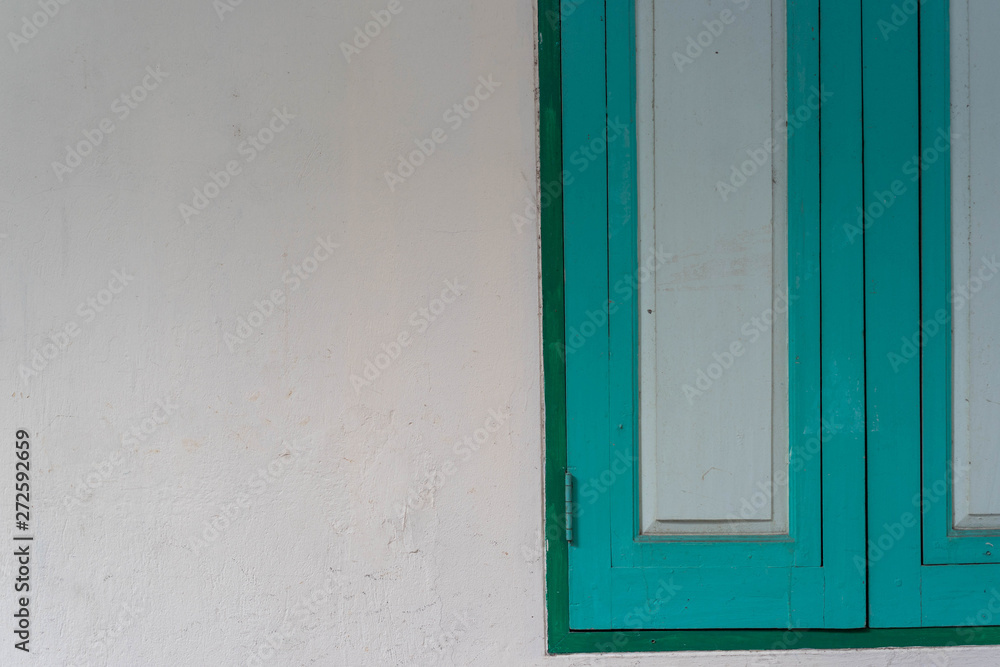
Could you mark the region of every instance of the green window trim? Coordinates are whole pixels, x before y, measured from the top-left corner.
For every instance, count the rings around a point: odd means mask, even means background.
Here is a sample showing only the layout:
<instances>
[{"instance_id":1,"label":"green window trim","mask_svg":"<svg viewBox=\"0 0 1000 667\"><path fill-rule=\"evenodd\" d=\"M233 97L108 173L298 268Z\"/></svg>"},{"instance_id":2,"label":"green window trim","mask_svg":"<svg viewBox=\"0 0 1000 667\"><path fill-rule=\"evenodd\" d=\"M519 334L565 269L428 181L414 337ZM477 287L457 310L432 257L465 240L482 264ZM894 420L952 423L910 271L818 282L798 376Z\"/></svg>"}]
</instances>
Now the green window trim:
<instances>
[{"instance_id":1,"label":"green window trim","mask_svg":"<svg viewBox=\"0 0 1000 667\"><path fill-rule=\"evenodd\" d=\"M547 635L550 654L650 651L827 649L902 646L922 647L1000 644L1000 627L962 627L870 628L851 630L633 630L571 631L569 621L569 547L565 538L565 472L567 463L566 365L562 351L565 347L565 306L562 180L562 108L561 17L571 15L583 2L602 3L614 0L539 0L540 170L543 196L540 208L543 316L543 357L545 416L545 512ZM858 203L869 201L871 195L849 167L861 145L861 50L856 29L837 32L836 19L823 23L825 34L845 34L846 40L827 40L820 45L822 81L851 81L859 92L856 100L845 94L823 106L823 151L839 151L845 169L823 169L822 184L851 188L858 193ZM843 220L848 211L831 210L822 204L824 251L832 254L847 267L859 268L865 260L861 244L845 244L841 225L826 224L826 218ZM891 0L840 1L849 10L837 13L841 20L872 23L861 38L878 53L873 17L891 13ZM860 304L828 299L823 318L842 317L861 323ZM947 0L928 0L920 11L947 15ZM902 27L915 45L918 33L915 25ZM894 59L886 48L881 67L891 67ZM912 405L889 406L904 415L912 411ZM923 202L925 206L940 206L940 202ZM820 3L821 18L828 18ZM791 9L799 0L788 0ZM925 65L924 84L929 84ZM837 158L823 165L840 163ZM878 304L867 303L869 311Z\"/></svg>"}]
</instances>

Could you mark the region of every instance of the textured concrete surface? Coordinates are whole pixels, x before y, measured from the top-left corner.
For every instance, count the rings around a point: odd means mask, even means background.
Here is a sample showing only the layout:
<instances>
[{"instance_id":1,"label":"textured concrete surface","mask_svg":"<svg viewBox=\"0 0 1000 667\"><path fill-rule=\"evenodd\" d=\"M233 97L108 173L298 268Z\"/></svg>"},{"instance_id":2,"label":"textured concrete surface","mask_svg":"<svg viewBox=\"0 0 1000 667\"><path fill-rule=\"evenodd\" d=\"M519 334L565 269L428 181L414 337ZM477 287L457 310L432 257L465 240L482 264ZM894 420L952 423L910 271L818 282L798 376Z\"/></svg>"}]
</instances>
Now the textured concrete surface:
<instances>
[{"instance_id":1,"label":"textured concrete surface","mask_svg":"<svg viewBox=\"0 0 1000 667\"><path fill-rule=\"evenodd\" d=\"M418 0L394 2L183 0L168 3L67 0L31 30L39 2L11 0L0 12L8 49L0 63L0 185L0 394L7 442L20 427L31 432L32 507L31 654L15 651L9 628L0 647L3 665L717 665L928 665L932 654L912 651L545 658L543 568L539 538L542 464L537 250L534 7L529 0L498 3ZM0 562L0 611L13 615L17 562L8 548ZM993 665L994 650L942 652L939 664ZM13 522L13 452L0 479L4 518Z\"/></svg>"}]
</instances>

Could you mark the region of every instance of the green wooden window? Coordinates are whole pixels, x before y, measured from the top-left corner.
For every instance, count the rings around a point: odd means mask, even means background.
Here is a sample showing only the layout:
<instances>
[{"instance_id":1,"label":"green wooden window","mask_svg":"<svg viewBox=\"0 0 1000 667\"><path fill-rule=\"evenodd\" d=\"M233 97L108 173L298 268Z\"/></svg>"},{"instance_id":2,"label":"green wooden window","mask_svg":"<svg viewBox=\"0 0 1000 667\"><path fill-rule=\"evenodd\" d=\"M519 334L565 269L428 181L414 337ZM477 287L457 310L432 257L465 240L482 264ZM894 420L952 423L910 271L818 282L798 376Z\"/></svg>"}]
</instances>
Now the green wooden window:
<instances>
[{"instance_id":1,"label":"green wooden window","mask_svg":"<svg viewBox=\"0 0 1000 667\"><path fill-rule=\"evenodd\" d=\"M1000 524L1000 426L992 414L992 332L1000 329L1000 295L990 296L1000 234L992 231L993 189L1000 94L986 73L1000 11L974 0L539 0L540 33L543 329L546 414L546 523L549 648L553 652L940 645L1000 643Z\"/></svg>"}]
</instances>

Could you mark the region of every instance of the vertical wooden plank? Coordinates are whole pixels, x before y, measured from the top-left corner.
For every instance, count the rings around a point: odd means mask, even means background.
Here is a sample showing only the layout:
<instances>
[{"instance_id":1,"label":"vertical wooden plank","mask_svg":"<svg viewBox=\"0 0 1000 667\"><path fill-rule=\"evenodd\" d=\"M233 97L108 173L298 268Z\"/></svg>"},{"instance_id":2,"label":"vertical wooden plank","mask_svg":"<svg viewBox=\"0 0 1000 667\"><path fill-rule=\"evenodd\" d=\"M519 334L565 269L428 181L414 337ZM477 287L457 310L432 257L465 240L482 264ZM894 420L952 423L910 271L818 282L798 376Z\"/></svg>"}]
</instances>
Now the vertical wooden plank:
<instances>
[{"instance_id":1,"label":"vertical wooden plank","mask_svg":"<svg viewBox=\"0 0 1000 667\"><path fill-rule=\"evenodd\" d=\"M787 109L784 126L777 134L787 140L788 160L787 242L788 282L789 461L788 466L792 534L798 545L789 578L789 627L827 627L825 597L825 571L812 571L823 526L838 522L844 517L831 515L825 519L821 496L821 415L820 334L821 320L820 223L821 219L820 142L820 112L824 102L820 89L820 0L788 0L786 7L787 35Z\"/></svg>"},{"instance_id":2,"label":"vertical wooden plank","mask_svg":"<svg viewBox=\"0 0 1000 667\"><path fill-rule=\"evenodd\" d=\"M557 651L569 633L568 546L563 537L562 498L564 469L566 465L565 356L562 351L565 347L563 230L561 180L562 163L561 48L559 0L538 0L539 119L540 182L560 186L539 201L542 299L542 350L544 397L545 500L544 519L540 541L545 550L545 575L547 614L547 639L550 653Z\"/></svg>"},{"instance_id":3,"label":"vertical wooden plank","mask_svg":"<svg viewBox=\"0 0 1000 667\"><path fill-rule=\"evenodd\" d=\"M577 481L577 517L574 540L569 546L570 620L571 629L607 628L611 610L609 528L611 524L609 495L599 481L609 469L609 328L592 320L590 313L604 311L608 301L608 232L607 151L573 171L564 181L565 314L568 469ZM564 0L562 13L563 165L581 159L580 147L588 147L603 134L606 124L606 18L604 2L577 3Z\"/></svg>"},{"instance_id":4,"label":"vertical wooden plank","mask_svg":"<svg viewBox=\"0 0 1000 667\"><path fill-rule=\"evenodd\" d=\"M623 567L625 559L617 558L613 543L632 543L637 529L637 490L639 470L638 431L638 390L639 386L637 312L639 293L634 289L637 266L638 210L636 130L635 124L636 82L635 46L636 42L636 9L634 0L617 0L607 5L607 82L609 204L608 209L609 312L610 358L610 418L608 435L614 480L608 491L611 503L611 514L609 551L614 565ZM619 596L611 603L616 606Z\"/></svg>"},{"instance_id":5,"label":"vertical wooden plank","mask_svg":"<svg viewBox=\"0 0 1000 667\"><path fill-rule=\"evenodd\" d=\"M826 576L826 627L861 627L866 624L865 499L864 286L862 229L853 227L863 200L862 161L862 95L861 0L821 2L820 78L824 99L821 118L822 264L822 314L823 502L827 516L838 520L825 520L823 545Z\"/></svg>"},{"instance_id":6,"label":"vertical wooden plank","mask_svg":"<svg viewBox=\"0 0 1000 667\"><path fill-rule=\"evenodd\" d=\"M902 338L912 336L919 327L919 189L905 182L904 165L919 152L918 19L893 22L894 0L867 0L862 4L865 206L868 224L862 238L865 246L866 354L868 445L868 541L878 547L869 549L869 622L872 627L907 627L921 624L920 570L921 566L920 530L895 528L914 509L911 500L920 488L920 380L918 363L893 368L889 355L898 349ZM887 32L886 24L899 28Z\"/></svg>"},{"instance_id":7,"label":"vertical wooden plank","mask_svg":"<svg viewBox=\"0 0 1000 667\"><path fill-rule=\"evenodd\" d=\"M820 0L788 0L785 11L788 26L787 81L787 113L783 132L776 132L780 139L787 137L788 163L788 284L789 459L788 468L792 534L797 544L794 563L798 566L819 565L823 512L820 490L821 461L816 447L821 436L820 393L820 325L820 110L823 102L820 90L819 31ZM803 609L801 601L792 606ZM822 600L815 603L822 610Z\"/></svg>"},{"instance_id":8,"label":"vertical wooden plank","mask_svg":"<svg viewBox=\"0 0 1000 667\"><path fill-rule=\"evenodd\" d=\"M923 517L925 562L941 562L939 549L947 553L947 534L952 521L950 490L951 476L949 463L952 437L951 405L953 386L951 370L952 353L951 326L945 326L937 335L927 338L921 351L923 410L923 486L930 491ZM952 307L948 295L952 287L951 262L951 236L952 228L950 151L921 174L922 238L922 317L925 321L943 308L951 319ZM932 140L939 129L950 134L949 0L930 0L921 9L921 120L923 141ZM897 350L896 364L909 365L917 362L907 357L909 350Z\"/></svg>"}]
</instances>

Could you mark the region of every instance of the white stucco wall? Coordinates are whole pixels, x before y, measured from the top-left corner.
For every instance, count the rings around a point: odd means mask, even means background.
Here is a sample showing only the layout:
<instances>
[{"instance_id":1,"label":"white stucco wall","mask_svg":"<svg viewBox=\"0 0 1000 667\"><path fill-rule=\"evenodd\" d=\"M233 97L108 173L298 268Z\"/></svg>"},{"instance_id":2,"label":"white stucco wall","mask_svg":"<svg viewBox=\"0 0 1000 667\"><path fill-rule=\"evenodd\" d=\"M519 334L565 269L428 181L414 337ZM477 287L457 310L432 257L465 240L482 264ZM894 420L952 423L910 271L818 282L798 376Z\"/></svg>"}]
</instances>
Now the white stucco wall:
<instances>
[{"instance_id":1,"label":"white stucco wall","mask_svg":"<svg viewBox=\"0 0 1000 667\"><path fill-rule=\"evenodd\" d=\"M0 377L6 469L0 472L1 540L13 545L13 434L21 427L32 434L31 654L13 649L14 547L0 560L1 664L84 665L933 665L930 652L740 654L545 658L543 568L540 546L542 464L537 222L515 227L512 214L525 214L536 190L535 23L533 1L399 0L387 25L348 61L340 47L387 2L216 0L157 2L43 0L51 14L36 31L24 26L41 9L38 0L9 0L0 13L5 40L0 61ZM390 189L383 174L429 136L436 149L413 174ZM996 651L979 649L935 654L939 664L993 665ZM465 119L445 111L478 91L482 101ZM81 142L98 143L78 160L66 151Z\"/></svg>"}]
</instances>

